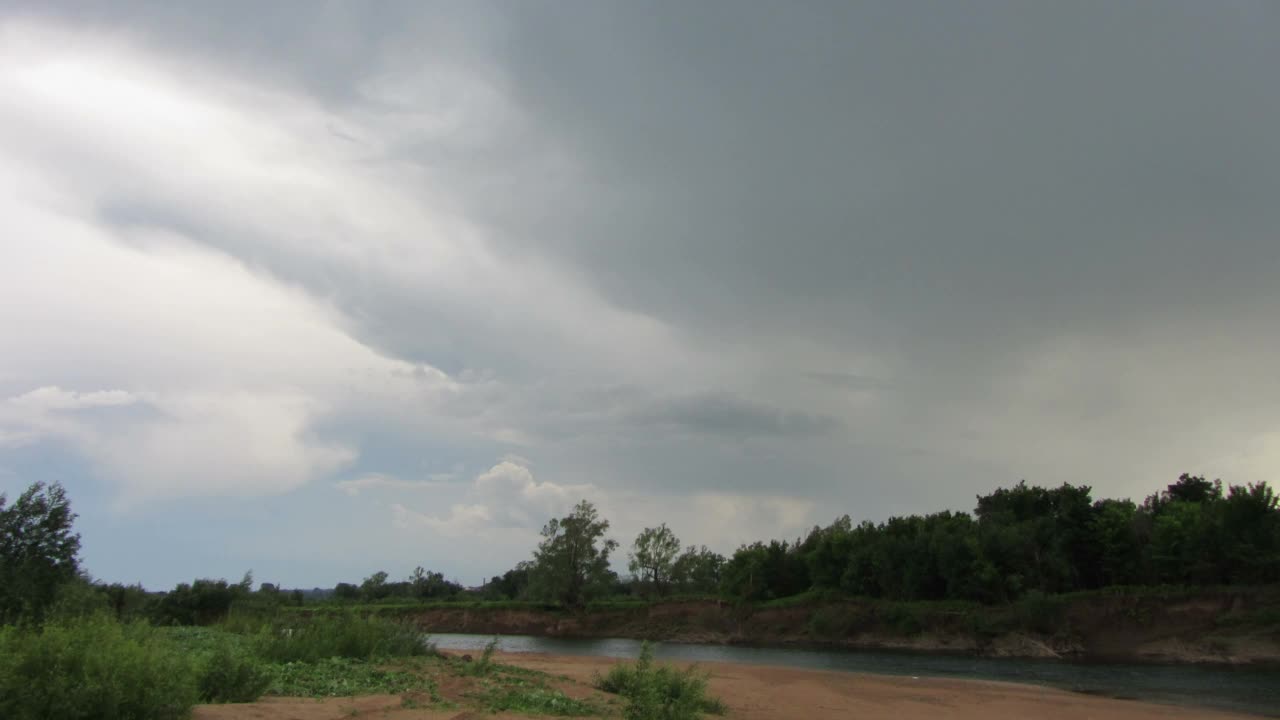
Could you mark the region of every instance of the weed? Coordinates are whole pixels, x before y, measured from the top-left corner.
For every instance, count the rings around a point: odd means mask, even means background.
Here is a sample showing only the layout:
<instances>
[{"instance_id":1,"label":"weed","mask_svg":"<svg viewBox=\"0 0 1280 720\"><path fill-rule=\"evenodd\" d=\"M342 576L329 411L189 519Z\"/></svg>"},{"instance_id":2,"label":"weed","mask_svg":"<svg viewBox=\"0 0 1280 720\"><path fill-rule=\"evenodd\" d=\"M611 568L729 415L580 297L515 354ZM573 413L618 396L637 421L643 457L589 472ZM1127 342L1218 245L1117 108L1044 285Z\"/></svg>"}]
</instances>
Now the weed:
<instances>
[{"instance_id":1,"label":"weed","mask_svg":"<svg viewBox=\"0 0 1280 720\"><path fill-rule=\"evenodd\" d=\"M489 675L494 669L496 665L493 660L493 656L496 651L499 641L496 636L488 642L483 650L479 659L461 665L460 670L461 674L479 677Z\"/></svg>"},{"instance_id":2,"label":"weed","mask_svg":"<svg viewBox=\"0 0 1280 720\"><path fill-rule=\"evenodd\" d=\"M311 662L334 657L364 659L420 656L433 654L434 648L424 640L419 632L407 625L376 617L355 615L351 612L331 615L317 616L292 628L274 627L264 629L258 636L257 651L263 658L276 662Z\"/></svg>"},{"instance_id":3,"label":"weed","mask_svg":"<svg viewBox=\"0 0 1280 720\"><path fill-rule=\"evenodd\" d=\"M199 657L198 687L201 701L215 703L251 702L258 699L273 681L271 671L261 660L250 653L243 645L231 637L223 636L216 640L211 650Z\"/></svg>"},{"instance_id":4,"label":"weed","mask_svg":"<svg viewBox=\"0 0 1280 720\"><path fill-rule=\"evenodd\" d=\"M604 676L597 676L595 684L599 689L623 696L628 701L624 714L625 720L696 720L703 713L723 714L727 708L720 699L706 695L707 675L693 666L681 670L670 666L658 666L654 664L652 647L645 642L635 665L617 664Z\"/></svg>"},{"instance_id":5,"label":"weed","mask_svg":"<svg viewBox=\"0 0 1280 720\"><path fill-rule=\"evenodd\" d=\"M592 703L572 698L540 681L513 676L504 675L486 682L482 690L472 696L489 712L516 712L525 714L581 717L600 714L601 709Z\"/></svg>"},{"instance_id":6,"label":"weed","mask_svg":"<svg viewBox=\"0 0 1280 720\"><path fill-rule=\"evenodd\" d=\"M343 658L329 658L314 662L289 662L272 667L273 678L266 692L271 695L301 697L340 697L370 694L396 694L413 691L422 692L435 696L436 689L431 679L409 670L382 668L366 661Z\"/></svg>"}]
</instances>

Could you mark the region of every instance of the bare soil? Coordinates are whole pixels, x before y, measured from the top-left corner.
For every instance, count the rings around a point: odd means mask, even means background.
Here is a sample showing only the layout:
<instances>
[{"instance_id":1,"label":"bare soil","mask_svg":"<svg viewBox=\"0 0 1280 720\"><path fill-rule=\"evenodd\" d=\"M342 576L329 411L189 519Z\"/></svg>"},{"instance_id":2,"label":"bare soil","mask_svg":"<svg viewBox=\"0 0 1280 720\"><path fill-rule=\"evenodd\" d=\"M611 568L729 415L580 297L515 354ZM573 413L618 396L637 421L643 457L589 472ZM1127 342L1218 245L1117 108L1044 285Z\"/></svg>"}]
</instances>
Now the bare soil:
<instances>
[{"instance_id":1,"label":"bare soil","mask_svg":"<svg viewBox=\"0 0 1280 720\"><path fill-rule=\"evenodd\" d=\"M730 720L818 720L851 718L897 720L1114 720L1227 720L1254 716L1195 708L1184 708L1088 696L1047 688L1006 683L881 676L724 663L706 663L699 666L711 673L710 690L728 704ZM394 720L474 720L492 715L465 709L441 710L405 709L401 697L384 695L330 700L273 699L251 704L198 707L194 720L335 720L354 717L373 717ZM500 662L569 679L557 686L574 694L587 694L594 673L606 671L616 661L606 658L520 654L500 654ZM517 719L527 716L504 714L498 717Z\"/></svg>"}]
</instances>

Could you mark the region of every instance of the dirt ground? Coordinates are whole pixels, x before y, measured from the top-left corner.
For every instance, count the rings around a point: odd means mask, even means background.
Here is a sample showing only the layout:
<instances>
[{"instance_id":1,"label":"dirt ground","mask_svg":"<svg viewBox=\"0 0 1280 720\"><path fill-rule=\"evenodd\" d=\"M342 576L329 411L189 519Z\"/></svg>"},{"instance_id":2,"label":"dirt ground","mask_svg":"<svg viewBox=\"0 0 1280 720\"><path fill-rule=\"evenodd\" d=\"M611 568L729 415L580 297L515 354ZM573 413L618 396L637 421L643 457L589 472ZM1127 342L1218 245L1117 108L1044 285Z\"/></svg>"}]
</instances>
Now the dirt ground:
<instances>
[{"instance_id":1,"label":"dirt ground","mask_svg":"<svg viewBox=\"0 0 1280 720\"><path fill-rule=\"evenodd\" d=\"M729 707L728 718L746 720L816 720L857 718L861 720L1191 720L1229 720L1254 716L1095 697L1046 688L1005 683L883 676L722 663L705 663L700 666L711 672L710 691L723 699ZM202 706L195 711L194 720L336 720L360 716L402 720L477 720L494 716L473 711L405 709L399 696L371 696L352 699L312 700L276 699L245 705ZM536 654L501 654L500 662L565 677L582 692L587 692L593 673L605 671L614 661L606 658L555 656ZM512 720L525 716L501 715Z\"/></svg>"}]
</instances>

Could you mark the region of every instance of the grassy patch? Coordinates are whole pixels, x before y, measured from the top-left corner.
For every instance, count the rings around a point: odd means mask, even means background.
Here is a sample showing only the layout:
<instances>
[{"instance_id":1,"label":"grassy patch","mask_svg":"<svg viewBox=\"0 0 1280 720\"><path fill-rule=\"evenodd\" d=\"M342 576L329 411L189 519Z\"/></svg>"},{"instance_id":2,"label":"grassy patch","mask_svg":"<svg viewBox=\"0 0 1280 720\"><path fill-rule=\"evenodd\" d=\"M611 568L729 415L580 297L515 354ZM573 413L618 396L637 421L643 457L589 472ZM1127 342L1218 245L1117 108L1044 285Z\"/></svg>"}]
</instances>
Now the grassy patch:
<instances>
[{"instance_id":1,"label":"grassy patch","mask_svg":"<svg viewBox=\"0 0 1280 720\"><path fill-rule=\"evenodd\" d=\"M272 679L265 693L280 696L322 698L377 694L424 693L433 698L439 698L435 683L418 668L410 666L389 668L368 661L345 658L329 658L313 662L292 662L271 666Z\"/></svg>"},{"instance_id":2,"label":"grassy patch","mask_svg":"<svg viewBox=\"0 0 1280 720\"><path fill-rule=\"evenodd\" d=\"M516 712L526 714L580 717L602 714L603 708L592 702L572 698L549 686L541 679L503 673L482 682L481 689L470 696L484 709L491 712Z\"/></svg>"}]
</instances>

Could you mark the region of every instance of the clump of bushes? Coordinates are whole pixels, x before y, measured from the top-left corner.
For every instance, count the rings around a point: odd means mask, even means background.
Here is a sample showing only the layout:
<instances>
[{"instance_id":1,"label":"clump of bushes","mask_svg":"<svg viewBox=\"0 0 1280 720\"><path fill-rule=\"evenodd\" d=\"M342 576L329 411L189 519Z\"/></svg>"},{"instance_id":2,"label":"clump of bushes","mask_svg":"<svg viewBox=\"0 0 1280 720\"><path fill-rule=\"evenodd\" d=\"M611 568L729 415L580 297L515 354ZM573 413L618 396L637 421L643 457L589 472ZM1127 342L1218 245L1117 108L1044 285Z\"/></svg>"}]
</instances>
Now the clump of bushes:
<instances>
[{"instance_id":1,"label":"clump of bushes","mask_svg":"<svg viewBox=\"0 0 1280 720\"><path fill-rule=\"evenodd\" d=\"M275 662L313 662L330 658L365 659L420 656L434 654L434 648L426 642L417 630L408 625L373 616L341 613L330 615L320 615L290 628L274 627L264 629L258 637L257 652L265 659Z\"/></svg>"},{"instance_id":2,"label":"clump of bushes","mask_svg":"<svg viewBox=\"0 0 1280 720\"><path fill-rule=\"evenodd\" d=\"M41 627L0 627L0 716L9 720L44 720L48 718L132 718L138 720L176 720L187 716L192 706L200 699L199 670L178 646L144 623L120 624L112 619L100 616L70 621L53 621Z\"/></svg>"},{"instance_id":3,"label":"clump of bushes","mask_svg":"<svg viewBox=\"0 0 1280 720\"><path fill-rule=\"evenodd\" d=\"M256 701L273 682L273 675L267 666L237 639L225 635L215 638L208 650L199 656L197 683L201 703L239 703Z\"/></svg>"},{"instance_id":4,"label":"clump of bushes","mask_svg":"<svg viewBox=\"0 0 1280 720\"><path fill-rule=\"evenodd\" d=\"M642 645L639 657L634 665L615 664L606 675L597 677L595 684L598 689L623 696L628 701L624 714L625 720L697 720L703 713L722 714L727 710L720 698L707 695L707 675L693 666L681 669L670 666L662 666L654 664L652 647L647 642Z\"/></svg>"}]
</instances>

